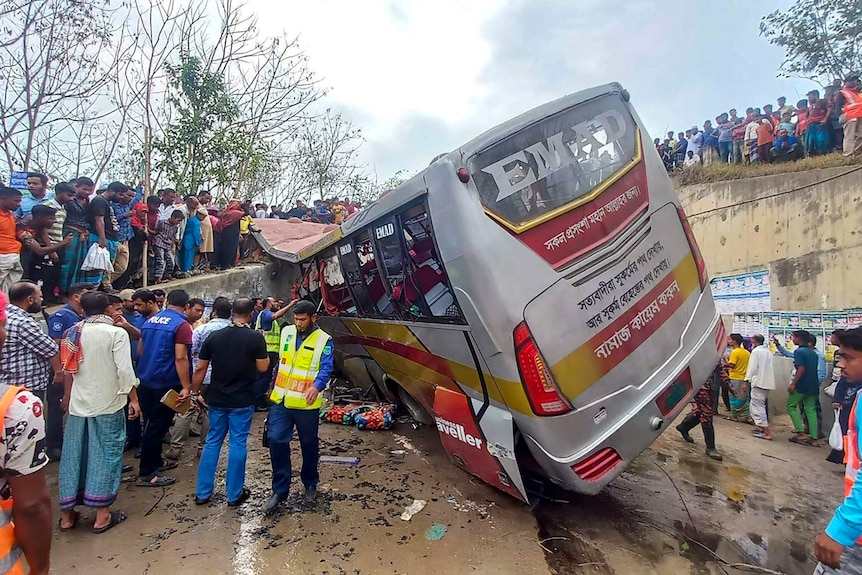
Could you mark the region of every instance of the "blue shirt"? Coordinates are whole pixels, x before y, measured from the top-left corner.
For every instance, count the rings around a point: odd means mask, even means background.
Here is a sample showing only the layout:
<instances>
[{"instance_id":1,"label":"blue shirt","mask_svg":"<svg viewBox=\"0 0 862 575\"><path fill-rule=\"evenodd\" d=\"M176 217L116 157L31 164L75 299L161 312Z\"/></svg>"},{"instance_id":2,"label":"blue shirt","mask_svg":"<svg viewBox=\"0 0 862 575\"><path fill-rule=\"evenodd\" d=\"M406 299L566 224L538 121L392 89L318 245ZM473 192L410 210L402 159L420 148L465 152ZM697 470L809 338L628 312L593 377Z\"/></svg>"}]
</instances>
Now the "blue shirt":
<instances>
[{"instance_id":1,"label":"blue shirt","mask_svg":"<svg viewBox=\"0 0 862 575\"><path fill-rule=\"evenodd\" d=\"M143 353L139 356L138 365L138 374L141 386L152 389L178 388L181 384L175 363L175 347L177 332L182 325L189 325L186 316L179 312L172 309L166 309L148 318L141 328L141 338L143 342ZM189 363L191 366L191 355L189 346Z\"/></svg>"},{"instance_id":2,"label":"blue shirt","mask_svg":"<svg viewBox=\"0 0 862 575\"><path fill-rule=\"evenodd\" d=\"M259 313L258 319L260 320L260 325L259 329L264 331L268 331L272 329L274 320L273 316L273 312L269 310L264 310ZM253 325L257 325L256 323Z\"/></svg>"},{"instance_id":3,"label":"blue shirt","mask_svg":"<svg viewBox=\"0 0 862 575\"><path fill-rule=\"evenodd\" d=\"M48 324L49 334L52 339L62 339L66 330L73 325L84 319L68 304L53 314L48 317Z\"/></svg>"},{"instance_id":4,"label":"blue shirt","mask_svg":"<svg viewBox=\"0 0 862 575\"><path fill-rule=\"evenodd\" d=\"M111 200L110 205L117 220L119 228L118 237L118 241L123 242L128 241L134 237L134 233L131 224L131 216L126 215L131 208L131 204L121 204Z\"/></svg>"},{"instance_id":5,"label":"blue shirt","mask_svg":"<svg viewBox=\"0 0 862 575\"><path fill-rule=\"evenodd\" d=\"M858 477L849 495L836 510L833 517L825 531L827 535L840 544L849 547L855 545L857 540L862 534L862 477ZM862 429L862 409L858 409L857 404L856 415L856 429ZM860 401L857 396L856 402Z\"/></svg>"},{"instance_id":6,"label":"blue shirt","mask_svg":"<svg viewBox=\"0 0 862 575\"><path fill-rule=\"evenodd\" d=\"M147 319L137 311L131 313L123 312L124 318L132 325L140 330ZM136 364L138 360L137 347L137 341L133 341L131 344L131 352L133 364Z\"/></svg>"},{"instance_id":7,"label":"blue shirt","mask_svg":"<svg viewBox=\"0 0 862 575\"><path fill-rule=\"evenodd\" d=\"M333 370L333 345L331 339L329 340L324 348L320 361L319 371L313 383L313 384L321 393L325 388L331 377ZM296 346L297 351L302 343L307 338L297 331ZM316 325L314 329L318 329Z\"/></svg>"},{"instance_id":8,"label":"blue shirt","mask_svg":"<svg viewBox=\"0 0 862 575\"><path fill-rule=\"evenodd\" d=\"M817 372L818 360L817 356L811 348L805 347L797 347L793 353L794 365L797 369L804 366L804 371L796 385L796 391L806 395L814 395L819 393L819 381Z\"/></svg>"},{"instance_id":9,"label":"blue shirt","mask_svg":"<svg viewBox=\"0 0 862 575\"><path fill-rule=\"evenodd\" d=\"M30 215L34 206L39 205L43 205L55 197L53 193L47 192L45 196L41 200L37 200L28 192L24 192L22 198L20 206L14 213L16 217L21 217Z\"/></svg>"},{"instance_id":10,"label":"blue shirt","mask_svg":"<svg viewBox=\"0 0 862 575\"><path fill-rule=\"evenodd\" d=\"M774 147L780 150L786 149L789 150L790 148L798 143L798 141L796 137L792 135L790 135L783 137L779 137L776 141Z\"/></svg>"},{"instance_id":11,"label":"blue shirt","mask_svg":"<svg viewBox=\"0 0 862 575\"><path fill-rule=\"evenodd\" d=\"M818 358L817 369L817 373L818 379L821 384L825 381L827 374L827 364L825 356L817 347L814 351ZM777 350L780 355L789 358L794 358L794 353L789 351L780 344L777 344Z\"/></svg>"}]
</instances>

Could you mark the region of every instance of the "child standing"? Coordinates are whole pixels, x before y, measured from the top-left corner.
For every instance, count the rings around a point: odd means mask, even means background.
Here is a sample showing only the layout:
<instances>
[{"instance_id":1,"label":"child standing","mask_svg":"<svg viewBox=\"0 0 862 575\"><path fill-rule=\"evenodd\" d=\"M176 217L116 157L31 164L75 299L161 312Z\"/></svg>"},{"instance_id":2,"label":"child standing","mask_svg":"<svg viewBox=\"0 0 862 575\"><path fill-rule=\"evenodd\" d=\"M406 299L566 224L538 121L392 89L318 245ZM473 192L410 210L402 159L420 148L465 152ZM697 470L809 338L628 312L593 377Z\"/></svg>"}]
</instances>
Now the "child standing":
<instances>
[{"instance_id":1,"label":"child standing","mask_svg":"<svg viewBox=\"0 0 862 575\"><path fill-rule=\"evenodd\" d=\"M154 274L154 283L156 284L169 280L172 276L174 265L174 255L177 242L177 236L179 224L184 220L184 214L179 210L173 210L171 217L167 220L161 220L156 222L155 229L155 234L152 239L152 243L155 257Z\"/></svg>"}]
</instances>

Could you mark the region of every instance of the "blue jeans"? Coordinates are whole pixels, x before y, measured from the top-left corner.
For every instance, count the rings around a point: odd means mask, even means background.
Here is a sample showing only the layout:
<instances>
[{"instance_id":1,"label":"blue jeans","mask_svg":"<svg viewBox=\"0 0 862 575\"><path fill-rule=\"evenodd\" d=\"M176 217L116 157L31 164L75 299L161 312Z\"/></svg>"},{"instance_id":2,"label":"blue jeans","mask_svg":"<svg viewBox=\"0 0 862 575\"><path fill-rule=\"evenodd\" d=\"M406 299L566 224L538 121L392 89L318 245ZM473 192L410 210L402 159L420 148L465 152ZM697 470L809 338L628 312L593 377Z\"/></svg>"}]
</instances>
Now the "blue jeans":
<instances>
[{"instance_id":1,"label":"blue jeans","mask_svg":"<svg viewBox=\"0 0 862 575\"><path fill-rule=\"evenodd\" d=\"M289 493L292 472L290 454L290 444L295 426L298 435L302 456L301 480L306 489L317 486L319 479L318 470L319 448L318 430L319 420L319 409L288 409L281 402L271 408L268 418L268 426L270 450L273 473L273 493L285 496Z\"/></svg>"},{"instance_id":2,"label":"blue jeans","mask_svg":"<svg viewBox=\"0 0 862 575\"><path fill-rule=\"evenodd\" d=\"M236 408L221 408L209 406L208 410L210 426L199 464L196 489L196 497L204 499L209 498L213 492L216 469L221 449L225 437L230 431L226 484L227 498L229 502L236 501L241 496L244 485L247 455L247 442L251 427L254 407Z\"/></svg>"},{"instance_id":3,"label":"blue jeans","mask_svg":"<svg viewBox=\"0 0 862 575\"><path fill-rule=\"evenodd\" d=\"M719 141L719 153L722 163L728 163L732 159L733 153L733 141Z\"/></svg>"}]
</instances>

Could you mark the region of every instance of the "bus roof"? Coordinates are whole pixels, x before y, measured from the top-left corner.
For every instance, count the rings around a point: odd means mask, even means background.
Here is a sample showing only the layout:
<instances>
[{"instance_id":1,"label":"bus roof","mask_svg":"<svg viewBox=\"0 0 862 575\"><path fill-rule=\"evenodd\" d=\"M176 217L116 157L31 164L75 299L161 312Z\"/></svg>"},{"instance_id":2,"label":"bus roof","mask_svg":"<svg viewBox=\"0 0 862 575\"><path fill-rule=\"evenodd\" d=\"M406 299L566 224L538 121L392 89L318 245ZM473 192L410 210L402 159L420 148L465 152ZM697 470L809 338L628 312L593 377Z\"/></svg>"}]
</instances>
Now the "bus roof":
<instances>
[{"instance_id":1,"label":"bus roof","mask_svg":"<svg viewBox=\"0 0 862 575\"><path fill-rule=\"evenodd\" d=\"M621 84L614 82L579 91L562 97L532 109L486 131L459 148L457 152L465 159L495 143L501 139L555 113L592 99L611 93L620 93L625 92Z\"/></svg>"},{"instance_id":2,"label":"bus roof","mask_svg":"<svg viewBox=\"0 0 862 575\"><path fill-rule=\"evenodd\" d=\"M299 222L304 226L318 226L317 233L310 228L305 232L300 232L298 228L288 231L285 225L297 226L297 223L280 220L267 220L260 233L255 233L255 237L265 251L275 258L295 263L310 258L348 235L393 212L426 193L424 178L429 166L396 188L386 193L340 226ZM611 93L623 93L625 89L618 83L614 82L579 91L562 97L532 109L486 131L450 153L440 155L431 165L442 160L447 160L459 166L469 157L503 138L553 114L583 102ZM294 237L298 233L308 233L307 237Z\"/></svg>"}]
</instances>

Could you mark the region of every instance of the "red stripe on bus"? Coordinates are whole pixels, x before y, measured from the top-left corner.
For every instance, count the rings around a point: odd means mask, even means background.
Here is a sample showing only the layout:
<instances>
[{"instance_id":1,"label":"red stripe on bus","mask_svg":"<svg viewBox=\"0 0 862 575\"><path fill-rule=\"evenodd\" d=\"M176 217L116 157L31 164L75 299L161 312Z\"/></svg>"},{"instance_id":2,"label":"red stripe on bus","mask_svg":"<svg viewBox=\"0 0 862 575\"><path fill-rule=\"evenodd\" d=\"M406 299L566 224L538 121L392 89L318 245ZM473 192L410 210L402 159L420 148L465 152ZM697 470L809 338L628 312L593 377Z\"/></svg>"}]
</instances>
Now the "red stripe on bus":
<instances>
[{"instance_id":1,"label":"red stripe on bus","mask_svg":"<svg viewBox=\"0 0 862 575\"><path fill-rule=\"evenodd\" d=\"M562 214L547 222L512 236L522 241L557 270L576 258L591 251L610 240L647 209L649 205L648 186L645 163L642 159L616 182L590 202Z\"/></svg>"},{"instance_id":2,"label":"red stripe on bus","mask_svg":"<svg viewBox=\"0 0 862 575\"><path fill-rule=\"evenodd\" d=\"M365 336L353 335L344 335L333 338L334 344L357 344L377 348L394 354L424 366L454 381L456 379L447 361L424 350L420 349L394 341Z\"/></svg>"},{"instance_id":3,"label":"red stripe on bus","mask_svg":"<svg viewBox=\"0 0 862 575\"><path fill-rule=\"evenodd\" d=\"M608 373L657 331L681 306L691 293L687 288L690 283L677 278L675 274L669 274L651 290L624 313L589 341L589 349L598 364L602 373ZM659 310L653 312L651 318L638 329L632 327L633 320L655 302ZM607 357L600 357L597 350L624 330L628 330L628 337L623 342L623 337L617 337L617 348L608 351ZM662 306L659 302L659 296L676 283L678 287Z\"/></svg>"}]
</instances>

